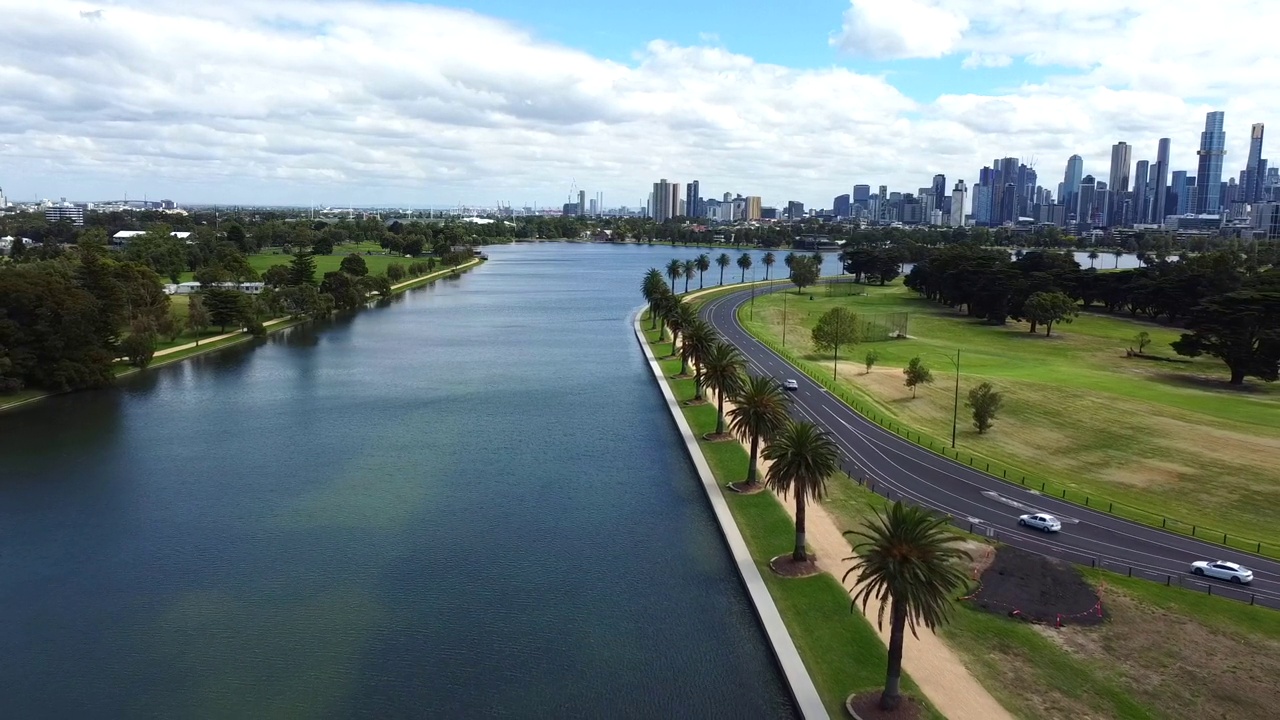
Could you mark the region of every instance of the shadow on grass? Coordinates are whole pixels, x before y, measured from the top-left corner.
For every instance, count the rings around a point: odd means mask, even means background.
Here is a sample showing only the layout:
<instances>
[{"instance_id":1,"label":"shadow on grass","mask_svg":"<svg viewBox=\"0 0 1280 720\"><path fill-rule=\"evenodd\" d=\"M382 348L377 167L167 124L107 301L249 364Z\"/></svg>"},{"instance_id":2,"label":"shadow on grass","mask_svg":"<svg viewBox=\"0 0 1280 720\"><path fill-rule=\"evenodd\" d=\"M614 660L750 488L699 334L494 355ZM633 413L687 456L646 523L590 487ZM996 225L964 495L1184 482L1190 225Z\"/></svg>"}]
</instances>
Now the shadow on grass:
<instances>
[{"instance_id":1,"label":"shadow on grass","mask_svg":"<svg viewBox=\"0 0 1280 720\"><path fill-rule=\"evenodd\" d=\"M1158 382L1183 388L1234 395L1253 395L1261 397L1275 396L1279 392L1271 387L1257 382L1252 383L1248 382L1242 385L1231 385L1227 380L1220 377L1186 373L1165 372L1152 372L1151 377Z\"/></svg>"}]
</instances>

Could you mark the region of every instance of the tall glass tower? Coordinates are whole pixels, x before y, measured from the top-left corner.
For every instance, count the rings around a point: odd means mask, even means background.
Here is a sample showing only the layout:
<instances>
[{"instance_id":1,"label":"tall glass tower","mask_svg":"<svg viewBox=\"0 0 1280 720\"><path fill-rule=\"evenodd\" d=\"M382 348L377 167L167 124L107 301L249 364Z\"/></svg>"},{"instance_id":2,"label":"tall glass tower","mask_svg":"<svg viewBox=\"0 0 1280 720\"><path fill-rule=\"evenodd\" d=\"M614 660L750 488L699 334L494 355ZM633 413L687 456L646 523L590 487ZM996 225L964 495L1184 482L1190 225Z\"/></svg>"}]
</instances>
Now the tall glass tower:
<instances>
[{"instance_id":1,"label":"tall glass tower","mask_svg":"<svg viewBox=\"0 0 1280 720\"><path fill-rule=\"evenodd\" d=\"M1223 158L1225 154L1224 111L1207 112L1204 132L1201 136L1197 174L1197 188L1195 212L1199 214L1218 214L1221 208L1220 190Z\"/></svg>"},{"instance_id":2,"label":"tall glass tower","mask_svg":"<svg viewBox=\"0 0 1280 720\"><path fill-rule=\"evenodd\" d=\"M1156 177L1154 192L1155 194L1151 221L1157 223L1163 223L1167 213L1166 202L1168 191L1168 185L1170 138L1160 138L1158 145L1157 161L1154 169Z\"/></svg>"},{"instance_id":3,"label":"tall glass tower","mask_svg":"<svg viewBox=\"0 0 1280 720\"><path fill-rule=\"evenodd\" d=\"M1245 185L1242 200L1248 203L1255 203L1262 200L1264 187L1265 165L1261 157L1263 144L1264 126L1261 122L1252 126L1250 147L1245 176Z\"/></svg>"}]
</instances>

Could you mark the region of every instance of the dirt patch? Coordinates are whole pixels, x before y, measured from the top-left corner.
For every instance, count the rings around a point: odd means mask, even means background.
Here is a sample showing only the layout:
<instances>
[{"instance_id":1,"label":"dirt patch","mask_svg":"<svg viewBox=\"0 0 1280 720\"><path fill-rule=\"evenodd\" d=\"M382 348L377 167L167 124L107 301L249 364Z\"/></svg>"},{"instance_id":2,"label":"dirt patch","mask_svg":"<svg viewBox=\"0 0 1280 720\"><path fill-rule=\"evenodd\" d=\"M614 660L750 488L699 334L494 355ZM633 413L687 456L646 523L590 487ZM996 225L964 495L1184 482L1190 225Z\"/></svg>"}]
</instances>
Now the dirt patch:
<instances>
[{"instance_id":1,"label":"dirt patch","mask_svg":"<svg viewBox=\"0 0 1280 720\"><path fill-rule=\"evenodd\" d=\"M1101 623L1104 619L1101 599L1092 586L1067 562L1038 555L1011 547L1002 547L997 551L993 563L980 575L979 588L965 600L977 608L997 614L1014 616L1032 622L1051 624L1091 625Z\"/></svg>"},{"instance_id":2,"label":"dirt patch","mask_svg":"<svg viewBox=\"0 0 1280 720\"><path fill-rule=\"evenodd\" d=\"M791 578L798 578L809 577L820 574L822 571L816 563L816 557L812 554L808 554L805 561L795 561L789 553L772 558L769 563L770 568L779 576Z\"/></svg>"},{"instance_id":3,"label":"dirt patch","mask_svg":"<svg viewBox=\"0 0 1280 720\"><path fill-rule=\"evenodd\" d=\"M749 484L744 482L735 482L727 484L728 489L734 492L745 495L752 495L763 491L766 489L764 485L758 482Z\"/></svg>"},{"instance_id":4,"label":"dirt patch","mask_svg":"<svg viewBox=\"0 0 1280 720\"><path fill-rule=\"evenodd\" d=\"M1152 460L1121 465L1114 465L1108 469L1098 471L1098 479L1115 484L1138 488L1167 488L1175 484L1181 483L1197 474L1194 470L1177 464Z\"/></svg>"},{"instance_id":5,"label":"dirt patch","mask_svg":"<svg viewBox=\"0 0 1280 720\"><path fill-rule=\"evenodd\" d=\"M727 432L723 433L707 433L702 436L702 439L707 442L723 442L736 439L732 434Z\"/></svg>"},{"instance_id":6,"label":"dirt patch","mask_svg":"<svg viewBox=\"0 0 1280 720\"><path fill-rule=\"evenodd\" d=\"M846 710L854 717L864 720L916 720L924 716L923 708L911 698L906 696L902 697L898 708L888 712L880 710L879 703L881 693L879 691L851 696L846 702Z\"/></svg>"}]
</instances>

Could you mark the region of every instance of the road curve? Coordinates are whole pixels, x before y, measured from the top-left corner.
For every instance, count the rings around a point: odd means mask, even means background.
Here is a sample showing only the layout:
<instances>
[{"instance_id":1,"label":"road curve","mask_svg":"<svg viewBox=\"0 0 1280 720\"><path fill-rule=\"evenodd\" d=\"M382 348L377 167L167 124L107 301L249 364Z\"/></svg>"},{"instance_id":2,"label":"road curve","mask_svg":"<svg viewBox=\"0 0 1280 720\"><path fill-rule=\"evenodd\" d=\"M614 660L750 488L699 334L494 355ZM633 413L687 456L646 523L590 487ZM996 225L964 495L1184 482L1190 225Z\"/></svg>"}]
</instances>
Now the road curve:
<instances>
[{"instance_id":1,"label":"road curve","mask_svg":"<svg viewBox=\"0 0 1280 720\"><path fill-rule=\"evenodd\" d=\"M715 297L703 304L700 314L746 357L750 373L797 380L799 388L793 394L793 415L825 427L842 451L844 468L854 478L866 478L879 494L910 501L951 515L958 525L1029 551L1201 591L1211 586L1213 594L1280 609L1280 562L1275 561L1137 523L1048 496L1005 481L929 451L868 420L752 336L738 323L737 309L751 300L752 289ZM1192 561L1206 559L1234 560L1254 570L1254 584L1244 587L1188 574ZM1034 511L1050 512L1064 521L1063 531L1049 535L1017 526L1017 516ZM756 288L757 295L771 290Z\"/></svg>"}]
</instances>

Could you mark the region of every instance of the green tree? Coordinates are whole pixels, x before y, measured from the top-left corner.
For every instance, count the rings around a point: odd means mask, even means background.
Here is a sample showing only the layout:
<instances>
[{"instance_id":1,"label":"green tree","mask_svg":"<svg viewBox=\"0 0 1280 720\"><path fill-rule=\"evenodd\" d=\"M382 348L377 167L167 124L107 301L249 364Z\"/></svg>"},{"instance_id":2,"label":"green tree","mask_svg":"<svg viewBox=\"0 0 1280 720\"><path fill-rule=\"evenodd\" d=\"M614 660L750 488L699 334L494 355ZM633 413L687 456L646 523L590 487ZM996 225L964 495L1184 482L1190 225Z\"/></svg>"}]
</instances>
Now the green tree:
<instances>
[{"instance_id":1,"label":"green tree","mask_svg":"<svg viewBox=\"0 0 1280 720\"><path fill-rule=\"evenodd\" d=\"M119 346L120 353L128 360L129 364L140 369L144 369L151 363L156 349L157 339L154 331L148 326L135 329L122 339Z\"/></svg>"},{"instance_id":2,"label":"green tree","mask_svg":"<svg viewBox=\"0 0 1280 720\"><path fill-rule=\"evenodd\" d=\"M694 401L702 401L704 363L717 339L715 331L708 323L695 316L689 324L682 328L683 335L680 345L680 350L682 361L682 366L693 365L695 372Z\"/></svg>"},{"instance_id":3,"label":"green tree","mask_svg":"<svg viewBox=\"0 0 1280 720\"><path fill-rule=\"evenodd\" d=\"M311 248L311 252L316 255L327 255L332 254L334 247L334 242L328 235L322 235L314 239Z\"/></svg>"},{"instance_id":4,"label":"green tree","mask_svg":"<svg viewBox=\"0 0 1280 720\"><path fill-rule=\"evenodd\" d=\"M740 282L745 282L745 272L752 267L753 262L751 256L747 253L742 253L736 261L737 266L741 269L741 278Z\"/></svg>"},{"instance_id":5,"label":"green tree","mask_svg":"<svg viewBox=\"0 0 1280 720\"><path fill-rule=\"evenodd\" d=\"M678 292L676 285L676 281L680 279L684 273L684 266L683 262L677 259L672 259L666 266L665 270L666 274L670 281L670 289L673 294Z\"/></svg>"},{"instance_id":6,"label":"green tree","mask_svg":"<svg viewBox=\"0 0 1280 720\"><path fill-rule=\"evenodd\" d=\"M366 262L363 257L355 253L344 256L340 263L340 271L349 275L356 277L363 277L369 274L368 268Z\"/></svg>"},{"instance_id":7,"label":"green tree","mask_svg":"<svg viewBox=\"0 0 1280 720\"><path fill-rule=\"evenodd\" d=\"M724 270L732 263L731 257L726 253L722 252L716 259L716 263L720 270L720 277L719 284L723 285Z\"/></svg>"},{"instance_id":8,"label":"green tree","mask_svg":"<svg viewBox=\"0 0 1280 720\"><path fill-rule=\"evenodd\" d=\"M220 332L225 333L228 325L238 324L245 318L245 310L244 293L237 290L217 288L210 288L201 291L207 308L210 324L220 326Z\"/></svg>"},{"instance_id":9,"label":"green tree","mask_svg":"<svg viewBox=\"0 0 1280 720\"><path fill-rule=\"evenodd\" d=\"M320 293L332 297L335 308L339 310L348 310L357 308L364 300L364 295L359 289L354 279L342 271L325 272L320 285Z\"/></svg>"},{"instance_id":10,"label":"green tree","mask_svg":"<svg viewBox=\"0 0 1280 720\"><path fill-rule=\"evenodd\" d=\"M189 297L188 312L186 322L186 327L195 335L197 347L199 343L199 337L211 323L210 315L208 310L205 306L204 301L201 295L196 294Z\"/></svg>"},{"instance_id":11,"label":"green tree","mask_svg":"<svg viewBox=\"0 0 1280 720\"><path fill-rule=\"evenodd\" d=\"M1140 355L1144 354L1145 349L1151 342L1150 334L1146 331L1140 331L1135 338L1136 343L1138 346L1138 354Z\"/></svg>"},{"instance_id":12,"label":"green tree","mask_svg":"<svg viewBox=\"0 0 1280 720\"><path fill-rule=\"evenodd\" d=\"M689 304L682 302L677 302L666 321L672 332L672 343L671 356L677 355L678 341L683 330L694 324L698 319L696 311ZM682 354L681 375L686 375L688 370L687 359Z\"/></svg>"},{"instance_id":13,"label":"green tree","mask_svg":"<svg viewBox=\"0 0 1280 720\"><path fill-rule=\"evenodd\" d=\"M385 272L389 280L393 283L398 283L404 280L406 276L406 271L405 266L399 263L390 263L387 267Z\"/></svg>"},{"instance_id":14,"label":"green tree","mask_svg":"<svg viewBox=\"0 0 1280 720\"><path fill-rule=\"evenodd\" d=\"M1074 299L1062 292L1037 292L1028 297L1024 305L1023 313L1030 324L1030 332L1034 333L1038 324L1044 324L1046 328L1046 337L1050 336L1052 327L1055 322L1070 323L1079 313L1077 305Z\"/></svg>"},{"instance_id":15,"label":"green tree","mask_svg":"<svg viewBox=\"0 0 1280 720\"><path fill-rule=\"evenodd\" d=\"M184 243L171 235L168 226L162 226L131 239L122 254L125 259L146 265L159 275L167 278L173 283L177 283L180 276L187 268L187 250Z\"/></svg>"},{"instance_id":16,"label":"green tree","mask_svg":"<svg viewBox=\"0 0 1280 720\"><path fill-rule=\"evenodd\" d=\"M699 274L699 289L703 289L703 281L705 272L710 269L711 263L710 257L707 254L703 253L696 258L696 268Z\"/></svg>"},{"instance_id":17,"label":"green tree","mask_svg":"<svg viewBox=\"0 0 1280 720\"><path fill-rule=\"evenodd\" d=\"M169 342L172 342L183 333L185 320L175 308L171 308L157 319L155 328L157 335Z\"/></svg>"},{"instance_id":18,"label":"green tree","mask_svg":"<svg viewBox=\"0 0 1280 720\"><path fill-rule=\"evenodd\" d=\"M989 382L983 382L969 391L966 406L971 408L974 425L980 434L984 433L991 427L998 412L1003 405L1003 393L997 392Z\"/></svg>"},{"instance_id":19,"label":"green tree","mask_svg":"<svg viewBox=\"0 0 1280 720\"><path fill-rule=\"evenodd\" d=\"M905 378L905 385L913 390L912 398L915 399L918 386L924 384L929 384L933 382L931 370L925 365L920 357L916 356L911 359L908 365L903 371Z\"/></svg>"},{"instance_id":20,"label":"green tree","mask_svg":"<svg viewBox=\"0 0 1280 720\"><path fill-rule=\"evenodd\" d=\"M241 253L248 254L253 253L256 248L251 248L244 228L237 223L233 223L228 226L226 233L226 240L237 248Z\"/></svg>"},{"instance_id":21,"label":"green tree","mask_svg":"<svg viewBox=\"0 0 1280 720\"><path fill-rule=\"evenodd\" d=\"M64 391L108 385L112 380L111 364L116 355L114 330L109 334L101 322L102 309L99 302L61 267L43 263L26 263L0 269L0 391L11 392L28 387Z\"/></svg>"},{"instance_id":22,"label":"green tree","mask_svg":"<svg viewBox=\"0 0 1280 720\"><path fill-rule=\"evenodd\" d=\"M269 267L263 274L263 281L266 287L273 288L281 288L287 286L291 283L292 275L290 266L281 264Z\"/></svg>"},{"instance_id":23,"label":"green tree","mask_svg":"<svg viewBox=\"0 0 1280 720\"><path fill-rule=\"evenodd\" d=\"M1090 250L1087 257L1090 261L1090 269L1094 269L1096 262L1099 257L1098 251L1094 250Z\"/></svg>"},{"instance_id":24,"label":"green tree","mask_svg":"<svg viewBox=\"0 0 1280 720\"><path fill-rule=\"evenodd\" d=\"M735 347L725 342L716 339L700 362L702 368L703 384L717 395L717 418L716 435L723 435L725 431L724 403L726 398L736 396L742 387L744 379L745 360Z\"/></svg>"},{"instance_id":25,"label":"green tree","mask_svg":"<svg viewBox=\"0 0 1280 720\"><path fill-rule=\"evenodd\" d=\"M791 272L791 281L797 288L797 293L800 293L804 287L815 285L818 279L820 270L818 264L810 257L801 256L796 258L792 265Z\"/></svg>"},{"instance_id":26,"label":"green tree","mask_svg":"<svg viewBox=\"0 0 1280 720\"><path fill-rule=\"evenodd\" d=\"M770 277L770 272L772 267L776 262L776 257L774 252L770 251L765 253L762 260L765 270L765 280L768 281Z\"/></svg>"},{"instance_id":27,"label":"green tree","mask_svg":"<svg viewBox=\"0 0 1280 720\"><path fill-rule=\"evenodd\" d=\"M24 238L15 235L9 254L10 259L15 262L19 262L25 257L25 243Z\"/></svg>"},{"instance_id":28,"label":"green tree","mask_svg":"<svg viewBox=\"0 0 1280 720\"><path fill-rule=\"evenodd\" d=\"M315 285L316 262L312 254L305 251L300 251L294 255L290 263L290 274L288 285L292 286Z\"/></svg>"},{"instance_id":29,"label":"green tree","mask_svg":"<svg viewBox=\"0 0 1280 720\"><path fill-rule=\"evenodd\" d=\"M1280 293L1258 283L1245 289L1208 298L1193 310L1186 322L1187 332L1171 345L1177 354L1192 357L1204 354L1221 359L1230 369L1230 385L1241 385L1246 377L1255 377L1268 383L1277 380L1280 363Z\"/></svg>"},{"instance_id":30,"label":"green tree","mask_svg":"<svg viewBox=\"0 0 1280 720\"><path fill-rule=\"evenodd\" d=\"M280 290L277 294L276 300L282 311L292 317L307 317L318 318L329 314L332 310L332 299L328 296L322 296L314 285L300 285L298 286L289 286Z\"/></svg>"},{"instance_id":31,"label":"green tree","mask_svg":"<svg viewBox=\"0 0 1280 720\"><path fill-rule=\"evenodd\" d=\"M845 583L854 574L854 586L858 588L852 601L855 606L860 602L864 613L871 600L878 603L877 624L882 627L887 607L890 615L890 637L885 686L878 706L887 713L900 705L901 665L906 628L917 638L917 626L922 625L931 631L948 620L954 594L966 581L962 563L965 553L955 545L956 539L947 529L948 518L897 501L885 511L875 508L875 516L865 529L844 533L860 539L854 546L856 564L844 574Z\"/></svg>"},{"instance_id":32,"label":"green tree","mask_svg":"<svg viewBox=\"0 0 1280 720\"><path fill-rule=\"evenodd\" d=\"M878 352L874 349L868 351L865 357L866 374L869 374L880 358Z\"/></svg>"},{"instance_id":33,"label":"green tree","mask_svg":"<svg viewBox=\"0 0 1280 720\"><path fill-rule=\"evenodd\" d=\"M642 285L642 294L649 307L649 312L652 322L651 329L657 329L658 318L656 310L656 303L659 297L670 292L663 279L662 272L656 268L651 268L646 272Z\"/></svg>"},{"instance_id":34,"label":"green tree","mask_svg":"<svg viewBox=\"0 0 1280 720\"><path fill-rule=\"evenodd\" d=\"M821 499L825 494L825 480L840 468L838 446L819 428L810 422L790 420L769 442L762 456L771 463L766 475L766 485L784 497L791 493L795 499L795 546L791 559L796 562L805 562L808 558L806 552L806 522L805 509L807 501Z\"/></svg>"},{"instance_id":35,"label":"green tree","mask_svg":"<svg viewBox=\"0 0 1280 720\"><path fill-rule=\"evenodd\" d=\"M741 439L750 443L749 462L744 488L750 490L757 485L757 464L761 440L768 442L786 425L789 417L789 399L781 386L774 378L766 376L750 376L744 383L734 398L735 407L728 412L729 428Z\"/></svg>"},{"instance_id":36,"label":"green tree","mask_svg":"<svg viewBox=\"0 0 1280 720\"><path fill-rule=\"evenodd\" d=\"M811 338L814 345L819 350L833 352L833 378L836 377L839 350L842 345L853 345L861 340L860 326L857 315L843 307L835 307L822 314L811 332Z\"/></svg>"},{"instance_id":37,"label":"green tree","mask_svg":"<svg viewBox=\"0 0 1280 720\"><path fill-rule=\"evenodd\" d=\"M689 283L690 281L698 270L698 264L696 259L690 259L683 262L683 278L685 279L684 290L687 293L689 289Z\"/></svg>"}]
</instances>

